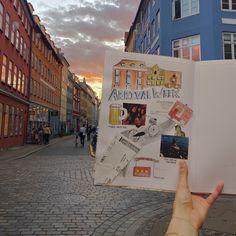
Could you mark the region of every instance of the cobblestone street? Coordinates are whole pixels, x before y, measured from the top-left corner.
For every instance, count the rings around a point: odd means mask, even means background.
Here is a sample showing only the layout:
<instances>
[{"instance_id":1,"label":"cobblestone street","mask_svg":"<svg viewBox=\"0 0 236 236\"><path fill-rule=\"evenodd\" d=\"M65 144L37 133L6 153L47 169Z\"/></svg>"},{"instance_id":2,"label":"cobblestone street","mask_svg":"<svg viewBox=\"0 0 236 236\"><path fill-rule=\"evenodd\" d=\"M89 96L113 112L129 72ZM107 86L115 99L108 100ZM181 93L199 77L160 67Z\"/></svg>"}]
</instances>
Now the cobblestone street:
<instances>
[{"instance_id":1,"label":"cobblestone street","mask_svg":"<svg viewBox=\"0 0 236 236\"><path fill-rule=\"evenodd\" d=\"M74 147L74 143L72 138L67 138L27 156L19 158L15 157L6 159L1 156L0 161L0 235L100 235L123 235L127 236L138 235L164 235L170 216L173 197L173 193L166 193L97 186L93 186L93 171L94 159L88 155L88 148ZM213 213L209 215L209 225L212 227L203 227L202 235L235 235L235 216L236 202L234 197L222 197L212 210ZM230 203L227 210L227 217L223 211L226 202ZM221 212L215 210L220 204L224 206ZM219 217L217 222L218 228L215 225L215 217Z\"/></svg>"}]
</instances>

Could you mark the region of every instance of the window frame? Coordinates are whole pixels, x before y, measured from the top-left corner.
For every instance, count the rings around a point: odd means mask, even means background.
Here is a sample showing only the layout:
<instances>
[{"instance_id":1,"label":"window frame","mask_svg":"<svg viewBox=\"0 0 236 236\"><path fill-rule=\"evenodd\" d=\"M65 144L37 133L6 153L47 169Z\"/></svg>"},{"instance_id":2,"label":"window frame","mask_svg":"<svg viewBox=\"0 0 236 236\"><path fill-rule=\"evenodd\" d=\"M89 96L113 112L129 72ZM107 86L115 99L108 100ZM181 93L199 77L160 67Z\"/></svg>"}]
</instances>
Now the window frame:
<instances>
[{"instance_id":1,"label":"window frame","mask_svg":"<svg viewBox=\"0 0 236 236\"><path fill-rule=\"evenodd\" d=\"M22 72L19 68L18 73L18 77L17 90L19 92L21 92L22 80Z\"/></svg>"},{"instance_id":2,"label":"window frame","mask_svg":"<svg viewBox=\"0 0 236 236\"><path fill-rule=\"evenodd\" d=\"M5 21L5 35L9 40L10 34L10 16L7 12L6 14Z\"/></svg>"},{"instance_id":3,"label":"window frame","mask_svg":"<svg viewBox=\"0 0 236 236\"><path fill-rule=\"evenodd\" d=\"M236 32L223 32L222 34L223 50L223 57L225 60L232 59L236 59ZM230 41L227 42L231 42L226 44L230 45L231 51L231 58L225 58L225 42L226 42L224 38L225 34L229 34L230 36ZM234 35L235 37L235 42L234 39Z\"/></svg>"},{"instance_id":4,"label":"window frame","mask_svg":"<svg viewBox=\"0 0 236 236\"><path fill-rule=\"evenodd\" d=\"M3 31L4 21L4 7L2 3L0 1L0 30Z\"/></svg>"},{"instance_id":5,"label":"window frame","mask_svg":"<svg viewBox=\"0 0 236 236\"><path fill-rule=\"evenodd\" d=\"M22 75L21 86L21 92L24 96L25 94L25 75L22 71Z\"/></svg>"},{"instance_id":6,"label":"window frame","mask_svg":"<svg viewBox=\"0 0 236 236\"><path fill-rule=\"evenodd\" d=\"M234 0L228 0L229 8L227 9L223 8L223 0L221 0L221 10L224 11L231 11L235 12L236 11L236 7L235 9L231 8L233 7L233 2L232 1ZM235 8L236 6L236 1L235 3Z\"/></svg>"},{"instance_id":7,"label":"window frame","mask_svg":"<svg viewBox=\"0 0 236 236\"><path fill-rule=\"evenodd\" d=\"M15 45L15 41L16 27L14 26L14 22L12 22L11 35L11 44L14 45Z\"/></svg>"},{"instance_id":8,"label":"window frame","mask_svg":"<svg viewBox=\"0 0 236 236\"><path fill-rule=\"evenodd\" d=\"M19 30L16 30L16 34L15 45L17 51L21 50L20 49L20 34Z\"/></svg>"},{"instance_id":9,"label":"window frame","mask_svg":"<svg viewBox=\"0 0 236 236\"><path fill-rule=\"evenodd\" d=\"M17 85L18 73L18 69L16 65L14 65L13 74L12 87L15 89L17 89Z\"/></svg>"},{"instance_id":10,"label":"window frame","mask_svg":"<svg viewBox=\"0 0 236 236\"><path fill-rule=\"evenodd\" d=\"M196 35L194 35L182 38L176 39L172 41L172 57L175 57L175 51L177 50L179 51L180 49L180 56L176 58L179 58L193 60L193 57L192 50L194 46L199 46L199 61L201 61L201 39L200 34L198 34ZM188 47L189 51L189 58L187 58L183 57L183 49L187 49ZM199 43L197 44L193 44L192 41L193 38L195 37L198 36L199 40ZM185 46L183 46L183 41L186 40L187 40L192 43L189 43ZM175 42L179 42L179 47L174 47Z\"/></svg>"},{"instance_id":11,"label":"window frame","mask_svg":"<svg viewBox=\"0 0 236 236\"><path fill-rule=\"evenodd\" d=\"M0 77L1 82L6 83L7 71L7 56L3 54L2 59L1 75L1 79ZM3 78L3 73L4 75L5 78Z\"/></svg>"},{"instance_id":12,"label":"window frame","mask_svg":"<svg viewBox=\"0 0 236 236\"><path fill-rule=\"evenodd\" d=\"M183 15L183 1L186 1L184 0L172 0L172 20L174 21L182 19L188 17L196 15L200 13L200 2L199 0L195 0L197 1L198 11L195 13L193 13L192 2L194 0L187 0L188 2L189 10L188 8L188 13L187 15ZM176 18L175 16L176 14L175 9L175 5L176 1L180 1L180 17Z\"/></svg>"},{"instance_id":13,"label":"window frame","mask_svg":"<svg viewBox=\"0 0 236 236\"><path fill-rule=\"evenodd\" d=\"M10 60L9 59L8 66L8 70L7 79L6 83L10 86L12 85L12 80L13 66L13 62Z\"/></svg>"}]
</instances>

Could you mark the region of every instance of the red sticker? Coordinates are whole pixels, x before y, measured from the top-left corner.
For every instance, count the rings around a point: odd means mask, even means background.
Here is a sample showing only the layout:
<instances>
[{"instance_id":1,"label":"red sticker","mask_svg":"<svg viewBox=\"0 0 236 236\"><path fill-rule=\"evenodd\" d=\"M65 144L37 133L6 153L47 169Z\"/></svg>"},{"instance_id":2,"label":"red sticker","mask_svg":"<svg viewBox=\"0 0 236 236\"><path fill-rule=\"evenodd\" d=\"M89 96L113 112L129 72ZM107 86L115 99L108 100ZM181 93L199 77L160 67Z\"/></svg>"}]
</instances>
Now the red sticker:
<instances>
[{"instance_id":1,"label":"red sticker","mask_svg":"<svg viewBox=\"0 0 236 236\"><path fill-rule=\"evenodd\" d=\"M189 121L192 116L193 111L192 110L192 109L182 103L178 101L176 101L176 102L171 109L168 114L172 120L176 121L178 123L186 125L188 121Z\"/></svg>"},{"instance_id":2,"label":"red sticker","mask_svg":"<svg viewBox=\"0 0 236 236\"><path fill-rule=\"evenodd\" d=\"M133 172L133 176L140 177L150 177L151 173L151 167L142 167L138 166L140 167L134 167Z\"/></svg>"}]
</instances>

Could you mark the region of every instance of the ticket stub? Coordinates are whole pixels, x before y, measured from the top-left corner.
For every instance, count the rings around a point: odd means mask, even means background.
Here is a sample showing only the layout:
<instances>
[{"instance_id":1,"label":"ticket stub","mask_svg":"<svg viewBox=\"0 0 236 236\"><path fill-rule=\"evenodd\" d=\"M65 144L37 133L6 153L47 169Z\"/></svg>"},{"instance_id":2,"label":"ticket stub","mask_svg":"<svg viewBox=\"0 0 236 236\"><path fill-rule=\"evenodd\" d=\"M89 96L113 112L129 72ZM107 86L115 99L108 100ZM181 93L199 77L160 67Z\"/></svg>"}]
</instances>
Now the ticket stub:
<instances>
[{"instance_id":1,"label":"ticket stub","mask_svg":"<svg viewBox=\"0 0 236 236\"><path fill-rule=\"evenodd\" d=\"M102 156L95 169L95 176L96 184L108 184L112 182L116 176L118 176L121 171L126 167L138 152L140 151L141 147L140 145L134 143L122 134L120 134L114 137L114 138L107 149Z\"/></svg>"}]
</instances>

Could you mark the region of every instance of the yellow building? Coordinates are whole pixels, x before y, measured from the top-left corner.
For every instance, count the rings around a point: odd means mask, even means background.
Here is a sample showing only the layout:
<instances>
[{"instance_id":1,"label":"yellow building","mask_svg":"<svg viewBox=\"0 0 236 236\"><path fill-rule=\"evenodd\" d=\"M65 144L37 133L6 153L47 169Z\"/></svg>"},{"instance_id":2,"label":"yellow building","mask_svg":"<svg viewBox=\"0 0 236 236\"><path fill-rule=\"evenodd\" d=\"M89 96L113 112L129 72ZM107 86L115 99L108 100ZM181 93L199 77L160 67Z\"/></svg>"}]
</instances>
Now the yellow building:
<instances>
[{"instance_id":1,"label":"yellow building","mask_svg":"<svg viewBox=\"0 0 236 236\"><path fill-rule=\"evenodd\" d=\"M32 37L32 47L31 66L32 76L30 86L30 104L29 129L31 134L33 129L34 130L38 129L39 127L47 124L50 125L53 136L54 135L58 134L60 125L59 118L60 111L61 89L61 74L62 64L60 59L58 55L58 48L55 47L54 42L50 39L50 35L46 31L45 27L41 23L39 17L35 15L34 20L35 22Z\"/></svg>"},{"instance_id":2,"label":"yellow building","mask_svg":"<svg viewBox=\"0 0 236 236\"><path fill-rule=\"evenodd\" d=\"M182 80L181 77L181 73L179 72L174 71L170 71L162 69L155 64L154 66L148 68L148 73L146 83L147 87L156 87L154 86L170 88L179 89L181 88L181 84Z\"/></svg>"}]
</instances>

